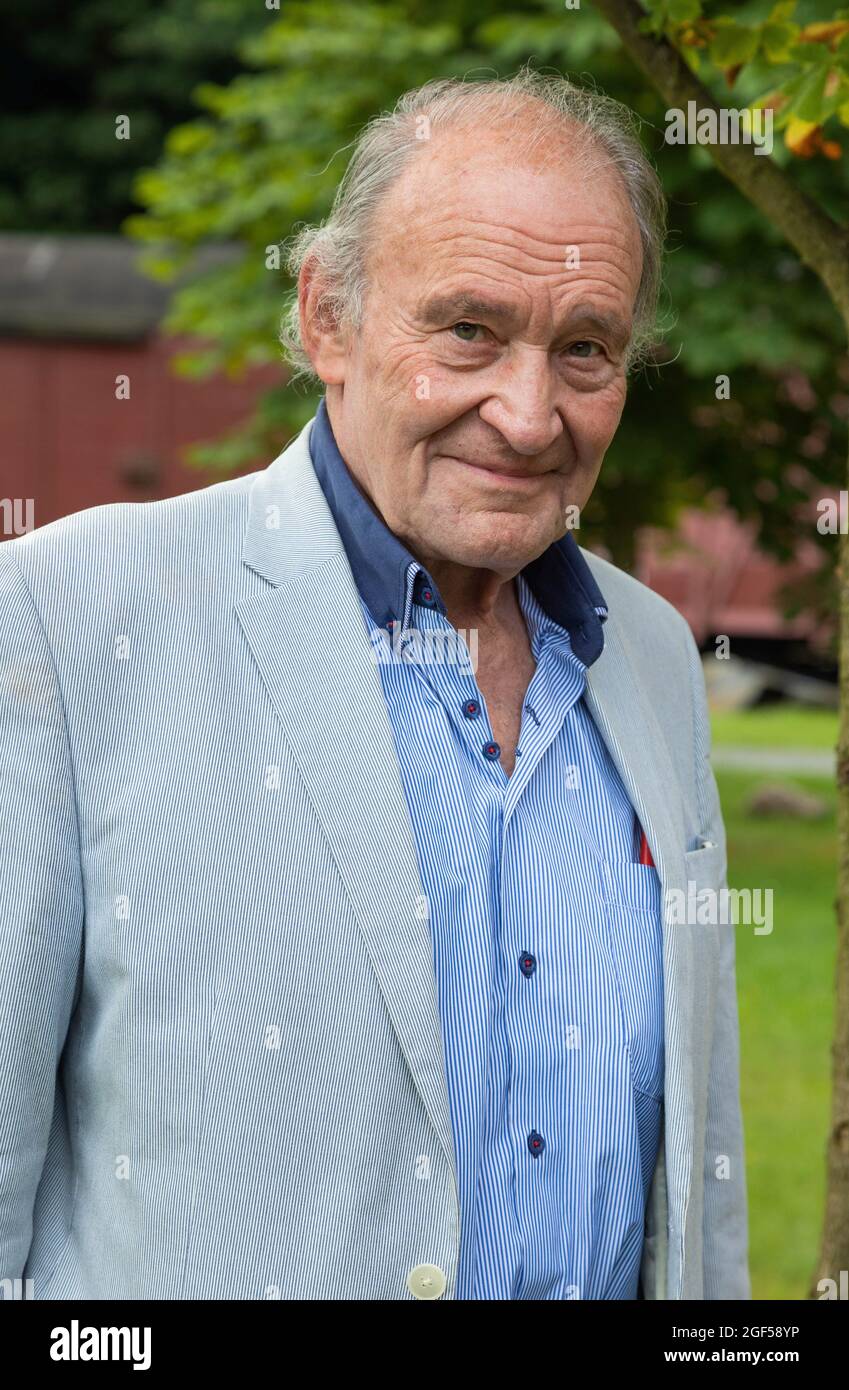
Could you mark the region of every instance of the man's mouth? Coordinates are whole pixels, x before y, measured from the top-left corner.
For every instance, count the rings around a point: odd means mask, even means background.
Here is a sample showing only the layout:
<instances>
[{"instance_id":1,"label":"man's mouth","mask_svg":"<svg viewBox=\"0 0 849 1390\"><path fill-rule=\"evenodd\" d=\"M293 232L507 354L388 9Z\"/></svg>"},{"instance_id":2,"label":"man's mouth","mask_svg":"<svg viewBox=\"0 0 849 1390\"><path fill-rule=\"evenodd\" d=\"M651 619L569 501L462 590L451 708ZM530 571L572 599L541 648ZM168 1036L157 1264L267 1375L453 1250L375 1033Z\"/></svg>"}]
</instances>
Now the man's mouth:
<instances>
[{"instance_id":1,"label":"man's mouth","mask_svg":"<svg viewBox=\"0 0 849 1390\"><path fill-rule=\"evenodd\" d=\"M494 468L488 465L478 464L453 456L445 456L477 475L482 482L485 478L491 485L511 487L522 489L532 489L547 473L533 473L526 471Z\"/></svg>"}]
</instances>

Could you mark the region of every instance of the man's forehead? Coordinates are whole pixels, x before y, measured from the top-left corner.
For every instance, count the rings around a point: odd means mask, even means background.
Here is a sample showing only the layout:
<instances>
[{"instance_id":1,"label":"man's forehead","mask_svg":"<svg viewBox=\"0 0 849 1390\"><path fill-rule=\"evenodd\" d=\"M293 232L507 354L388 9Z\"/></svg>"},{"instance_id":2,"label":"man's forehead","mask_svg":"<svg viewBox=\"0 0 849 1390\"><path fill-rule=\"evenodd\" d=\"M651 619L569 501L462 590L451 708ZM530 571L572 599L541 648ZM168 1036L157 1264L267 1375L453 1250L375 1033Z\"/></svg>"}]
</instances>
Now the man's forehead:
<instances>
[{"instance_id":1,"label":"man's forehead","mask_svg":"<svg viewBox=\"0 0 849 1390\"><path fill-rule=\"evenodd\" d=\"M555 272L566 254L566 246L576 245L592 256L594 247L607 246L616 257L640 258L639 229L620 175L599 156L581 158L564 152L563 158L540 167L520 161L507 164L497 145L470 151L455 140L418 154L386 196L373 230L393 256L409 262L434 255L455 259L487 244L497 256L513 249L532 258L536 273L548 263Z\"/></svg>"},{"instance_id":2,"label":"man's forehead","mask_svg":"<svg viewBox=\"0 0 849 1390\"><path fill-rule=\"evenodd\" d=\"M572 205L561 215L548 203L542 227L514 190L502 209L467 198L464 205L443 197L437 206L425 203L420 216L388 218L372 246L376 276L393 295L401 294L417 322L424 328L464 318L489 322L498 319L508 330L531 312L541 313L544 300L555 322L582 318L580 300L595 299L595 307L612 311L610 324L586 324L604 330L612 340L629 340L630 314L641 271L642 249L636 221L630 208L613 210L604 218Z\"/></svg>"},{"instance_id":3,"label":"man's forehead","mask_svg":"<svg viewBox=\"0 0 849 1390\"><path fill-rule=\"evenodd\" d=\"M414 155L386 196L386 204L410 207L431 201L435 190L465 205L473 205L484 189L491 204L508 208L515 200L515 191L518 186L586 204L603 200L629 202L622 178L601 147L587 140L586 133L572 138L561 132L542 140L532 152L508 132L471 126L434 133L430 139L414 142Z\"/></svg>"}]
</instances>

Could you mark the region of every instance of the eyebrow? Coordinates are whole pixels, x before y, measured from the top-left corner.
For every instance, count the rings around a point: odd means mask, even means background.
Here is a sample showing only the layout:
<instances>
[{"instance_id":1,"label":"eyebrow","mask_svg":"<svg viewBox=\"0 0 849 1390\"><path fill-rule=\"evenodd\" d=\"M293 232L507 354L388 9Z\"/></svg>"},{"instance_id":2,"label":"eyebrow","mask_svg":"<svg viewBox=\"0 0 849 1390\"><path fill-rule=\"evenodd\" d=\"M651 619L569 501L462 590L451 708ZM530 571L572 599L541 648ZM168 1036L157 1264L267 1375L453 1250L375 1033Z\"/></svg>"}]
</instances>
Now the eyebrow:
<instances>
[{"instance_id":1,"label":"eyebrow","mask_svg":"<svg viewBox=\"0 0 849 1390\"><path fill-rule=\"evenodd\" d=\"M419 308L417 316L423 325L432 327L465 319L486 319L499 321L507 325L515 322L518 316L515 306L492 297L462 291L452 295L437 294L427 299ZM617 314L598 309L590 303L582 302L570 308L565 322L558 336L571 331L577 332L582 328L598 331L624 350L631 337L631 324Z\"/></svg>"}]
</instances>

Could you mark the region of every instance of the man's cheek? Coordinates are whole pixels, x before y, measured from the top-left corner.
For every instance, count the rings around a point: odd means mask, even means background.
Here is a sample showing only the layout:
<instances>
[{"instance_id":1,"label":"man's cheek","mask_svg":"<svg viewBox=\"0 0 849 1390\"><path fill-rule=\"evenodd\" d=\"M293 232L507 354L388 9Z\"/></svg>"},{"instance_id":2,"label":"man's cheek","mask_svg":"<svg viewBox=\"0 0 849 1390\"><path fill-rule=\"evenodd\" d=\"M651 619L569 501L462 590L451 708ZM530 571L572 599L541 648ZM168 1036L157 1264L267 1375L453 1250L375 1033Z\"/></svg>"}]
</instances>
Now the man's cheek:
<instances>
[{"instance_id":1,"label":"man's cheek","mask_svg":"<svg viewBox=\"0 0 849 1390\"><path fill-rule=\"evenodd\" d=\"M620 423L625 403L625 391L618 386L612 386L592 396L585 396L566 418L581 453L593 457L607 448L612 440Z\"/></svg>"},{"instance_id":2,"label":"man's cheek","mask_svg":"<svg viewBox=\"0 0 849 1390\"><path fill-rule=\"evenodd\" d=\"M431 360L422 341L389 335L376 336L370 335L366 340L368 344L365 360L366 371L376 379L396 387L400 384L405 384L418 372L425 369Z\"/></svg>"}]
</instances>

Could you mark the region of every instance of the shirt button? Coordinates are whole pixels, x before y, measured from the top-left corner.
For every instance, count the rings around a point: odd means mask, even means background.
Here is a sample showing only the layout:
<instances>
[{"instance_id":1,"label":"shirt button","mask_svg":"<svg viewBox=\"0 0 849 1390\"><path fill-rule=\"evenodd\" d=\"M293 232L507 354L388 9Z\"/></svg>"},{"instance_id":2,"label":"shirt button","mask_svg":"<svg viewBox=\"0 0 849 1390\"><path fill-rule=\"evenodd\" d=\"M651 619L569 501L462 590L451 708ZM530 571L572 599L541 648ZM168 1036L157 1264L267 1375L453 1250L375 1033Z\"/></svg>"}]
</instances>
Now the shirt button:
<instances>
[{"instance_id":1,"label":"shirt button","mask_svg":"<svg viewBox=\"0 0 849 1390\"><path fill-rule=\"evenodd\" d=\"M473 700L469 700L464 703L462 707L462 711L465 717L469 719L475 718L479 716L481 707L477 701Z\"/></svg>"},{"instance_id":2,"label":"shirt button","mask_svg":"<svg viewBox=\"0 0 849 1390\"><path fill-rule=\"evenodd\" d=\"M535 957L529 953L523 953L520 957L520 968L523 974L528 978L536 971L537 963Z\"/></svg>"},{"instance_id":3,"label":"shirt button","mask_svg":"<svg viewBox=\"0 0 849 1390\"><path fill-rule=\"evenodd\" d=\"M431 1264L421 1264L412 1269L407 1276L407 1287L414 1297L424 1300L436 1299L442 1296L446 1286L445 1275L439 1267Z\"/></svg>"},{"instance_id":4,"label":"shirt button","mask_svg":"<svg viewBox=\"0 0 849 1390\"><path fill-rule=\"evenodd\" d=\"M535 1158L541 1154L545 1146L545 1141L542 1135L535 1131L531 1131L527 1141L529 1150Z\"/></svg>"},{"instance_id":5,"label":"shirt button","mask_svg":"<svg viewBox=\"0 0 849 1390\"><path fill-rule=\"evenodd\" d=\"M497 760L500 755L500 746L495 742L488 742L483 747L483 753L484 757L491 761Z\"/></svg>"},{"instance_id":6,"label":"shirt button","mask_svg":"<svg viewBox=\"0 0 849 1390\"><path fill-rule=\"evenodd\" d=\"M427 607L436 608L436 601L433 590L427 582L423 582L418 589L418 602Z\"/></svg>"}]
</instances>

